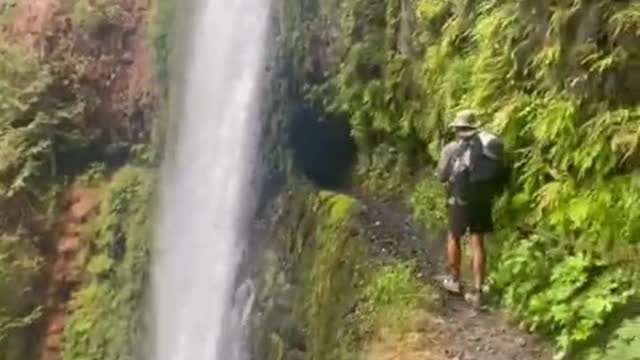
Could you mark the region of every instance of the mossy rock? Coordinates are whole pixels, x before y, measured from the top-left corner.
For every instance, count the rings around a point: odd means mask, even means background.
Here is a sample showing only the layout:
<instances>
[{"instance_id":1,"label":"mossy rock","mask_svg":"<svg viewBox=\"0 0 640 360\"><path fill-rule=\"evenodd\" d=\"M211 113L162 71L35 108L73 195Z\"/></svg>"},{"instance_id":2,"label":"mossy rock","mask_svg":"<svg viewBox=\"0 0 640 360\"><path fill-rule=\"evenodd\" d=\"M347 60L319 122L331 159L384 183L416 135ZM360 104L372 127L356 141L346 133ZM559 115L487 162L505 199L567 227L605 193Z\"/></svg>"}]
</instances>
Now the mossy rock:
<instances>
[{"instance_id":1,"label":"mossy rock","mask_svg":"<svg viewBox=\"0 0 640 360\"><path fill-rule=\"evenodd\" d=\"M299 351L296 356L302 356L300 351L304 351L305 359L327 359L327 349L339 349L340 337L335 335L347 330L344 322L345 316L353 307L358 291L358 285L364 260L364 247L354 218L362 205L354 198L341 194L326 191L310 192L305 189L294 189L288 205L289 209L283 216L288 217L280 221L279 237L275 242L280 261L271 261L270 266L285 266L293 276L281 273L265 283L270 286L269 294L263 294L263 299L269 298L270 307L265 312L265 320L262 325L270 329L259 329L259 333L266 331L275 331L284 343L286 349ZM261 340L262 345L269 347L263 351L273 357L280 353L281 342ZM293 299L292 319L279 310L277 304L289 303ZM295 283L275 281L277 279L295 279ZM273 275L273 269L265 269L264 273ZM291 241L296 251L289 251L292 247Z\"/></svg>"}]
</instances>

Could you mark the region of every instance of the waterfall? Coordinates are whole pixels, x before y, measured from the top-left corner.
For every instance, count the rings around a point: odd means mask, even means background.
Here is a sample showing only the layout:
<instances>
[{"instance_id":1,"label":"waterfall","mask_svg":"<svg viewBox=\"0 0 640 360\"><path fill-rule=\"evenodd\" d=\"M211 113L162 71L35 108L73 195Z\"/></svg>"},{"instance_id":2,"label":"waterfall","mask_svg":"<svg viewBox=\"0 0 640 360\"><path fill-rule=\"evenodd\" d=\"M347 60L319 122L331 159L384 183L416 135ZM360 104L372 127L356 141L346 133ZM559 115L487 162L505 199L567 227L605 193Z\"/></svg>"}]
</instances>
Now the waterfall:
<instances>
[{"instance_id":1,"label":"waterfall","mask_svg":"<svg viewBox=\"0 0 640 360\"><path fill-rule=\"evenodd\" d=\"M175 141L163 166L163 176L160 186L160 205L156 228L152 270L153 332L153 360L243 360L248 358L244 326L254 297L253 285L249 279L236 286L238 273L248 234L248 211L254 201L250 181L255 166L259 131L258 110L262 85L270 5L268 0L192 0L195 11L187 31L188 49L183 56L184 82L181 86L179 118L175 119Z\"/></svg>"}]
</instances>

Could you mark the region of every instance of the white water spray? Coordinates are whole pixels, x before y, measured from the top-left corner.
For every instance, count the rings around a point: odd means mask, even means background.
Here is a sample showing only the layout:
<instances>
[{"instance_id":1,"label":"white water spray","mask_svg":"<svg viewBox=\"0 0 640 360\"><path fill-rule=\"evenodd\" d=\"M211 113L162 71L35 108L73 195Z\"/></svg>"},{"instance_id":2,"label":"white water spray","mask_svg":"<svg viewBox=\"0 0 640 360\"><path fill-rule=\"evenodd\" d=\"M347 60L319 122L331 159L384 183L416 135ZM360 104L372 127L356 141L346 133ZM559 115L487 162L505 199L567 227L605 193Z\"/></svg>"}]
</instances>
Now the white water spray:
<instances>
[{"instance_id":1,"label":"white water spray","mask_svg":"<svg viewBox=\"0 0 640 360\"><path fill-rule=\"evenodd\" d=\"M153 264L154 348L153 360L239 360L247 358L243 325L247 318L253 299L253 285L247 280L236 291L234 282L245 246L247 233L247 210L253 200L249 183L256 159L257 138L260 130L257 111L259 103L269 10L268 0L194 0L197 4L191 28L187 30L190 50L184 57L185 80L181 97L181 113L177 123L176 143L165 163Z\"/></svg>"}]
</instances>

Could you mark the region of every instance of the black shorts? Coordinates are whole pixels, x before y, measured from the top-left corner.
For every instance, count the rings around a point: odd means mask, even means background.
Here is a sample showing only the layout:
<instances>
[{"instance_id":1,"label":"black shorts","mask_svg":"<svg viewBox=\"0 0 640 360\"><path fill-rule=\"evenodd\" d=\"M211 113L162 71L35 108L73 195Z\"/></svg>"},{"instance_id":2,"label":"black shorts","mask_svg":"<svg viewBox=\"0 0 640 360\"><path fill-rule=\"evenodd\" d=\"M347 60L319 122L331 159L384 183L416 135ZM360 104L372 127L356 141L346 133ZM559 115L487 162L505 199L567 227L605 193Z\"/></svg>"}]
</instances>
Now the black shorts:
<instances>
[{"instance_id":1,"label":"black shorts","mask_svg":"<svg viewBox=\"0 0 640 360\"><path fill-rule=\"evenodd\" d=\"M449 205L448 213L449 221L449 230L454 237L458 238L466 234L468 232L476 234L485 234L493 231L492 208L491 203L484 202L480 203L472 203L465 205Z\"/></svg>"}]
</instances>

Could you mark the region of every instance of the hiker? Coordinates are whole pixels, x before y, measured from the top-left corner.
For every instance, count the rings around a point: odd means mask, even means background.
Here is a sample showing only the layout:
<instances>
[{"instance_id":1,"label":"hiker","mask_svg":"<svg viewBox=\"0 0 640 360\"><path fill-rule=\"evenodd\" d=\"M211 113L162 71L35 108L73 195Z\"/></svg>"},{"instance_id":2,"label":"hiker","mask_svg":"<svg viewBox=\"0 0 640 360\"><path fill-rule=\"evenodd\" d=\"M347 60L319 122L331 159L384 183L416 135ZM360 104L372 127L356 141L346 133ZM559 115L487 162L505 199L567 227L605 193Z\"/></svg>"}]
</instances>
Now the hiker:
<instances>
[{"instance_id":1,"label":"hiker","mask_svg":"<svg viewBox=\"0 0 640 360\"><path fill-rule=\"evenodd\" d=\"M475 111L465 110L458 113L450 126L457 137L443 148L438 166L438 178L444 184L447 196L448 214L448 244L447 248L449 273L443 282L444 288L453 293L461 294L460 275L461 251L461 238L469 231L471 240L473 280L473 289L465 294L465 298L476 305L480 305L485 276L485 236L493 230L492 208L493 198L496 192L496 179L501 175L499 166L502 155L502 144L500 139L488 133L479 131L475 125L476 119ZM487 144L490 153L494 158L487 157Z\"/></svg>"}]
</instances>

